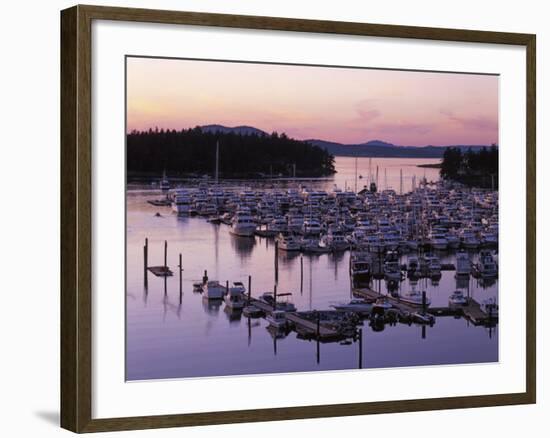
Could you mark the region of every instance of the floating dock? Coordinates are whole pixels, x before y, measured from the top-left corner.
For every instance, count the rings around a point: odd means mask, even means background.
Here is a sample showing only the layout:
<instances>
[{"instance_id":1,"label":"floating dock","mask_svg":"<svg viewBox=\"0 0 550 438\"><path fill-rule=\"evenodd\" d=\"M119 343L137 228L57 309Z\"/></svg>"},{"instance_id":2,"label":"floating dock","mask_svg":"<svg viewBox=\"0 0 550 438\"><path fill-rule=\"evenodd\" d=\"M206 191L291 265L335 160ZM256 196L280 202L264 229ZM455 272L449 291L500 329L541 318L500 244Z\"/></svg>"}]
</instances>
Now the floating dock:
<instances>
[{"instance_id":1,"label":"floating dock","mask_svg":"<svg viewBox=\"0 0 550 438\"><path fill-rule=\"evenodd\" d=\"M317 322L310 319L306 318L306 312L291 312L286 312L286 319L294 325L296 331L304 335L313 337L323 341L337 340L343 338L342 334L335 329L329 326L321 320L319 323L319 331L317 334ZM261 300L254 298L250 298L250 304L262 310L265 314L269 314L274 310L273 306ZM325 311L320 313L327 313ZM307 312L310 314L313 312Z\"/></svg>"},{"instance_id":2,"label":"floating dock","mask_svg":"<svg viewBox=\"0 0 550 438\"><path fill-rule=\"evenodd\" d=\"M476 325L481 325L487 323L491 318L481 309L480 304L470 297L467 305L463 306L433 307L427 307L426 312L435 316L463 316ZM404 313L414 313L420 310L422 306L410 304L402 301L397 298L390 295L384 295L380 294L376 291L369 288L357 288L353 290L353 294L358 297L373 301L381 297L387 298L395 308Z\"/></svg>"}]
</instances>

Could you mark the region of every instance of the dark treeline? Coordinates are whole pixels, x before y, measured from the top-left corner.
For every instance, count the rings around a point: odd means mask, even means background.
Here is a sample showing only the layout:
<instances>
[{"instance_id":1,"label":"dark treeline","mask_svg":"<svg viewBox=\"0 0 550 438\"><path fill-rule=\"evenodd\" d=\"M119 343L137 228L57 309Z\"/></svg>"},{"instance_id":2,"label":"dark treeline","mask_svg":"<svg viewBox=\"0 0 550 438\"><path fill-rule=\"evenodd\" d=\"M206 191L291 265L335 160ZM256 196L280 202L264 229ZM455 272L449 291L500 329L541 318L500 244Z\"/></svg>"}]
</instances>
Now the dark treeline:
<instances>
[{"instance_id":1,"label":"dark treeline","mask_svg":"<svg viewBox=\"0 0 550 438\"><path fill-rule=\"evenodd\" d=\"M127 135L127 168L129 175L161 174L164 170L170 175L208 174L213 175L215 171L216 141L219 141L219 177L242 178L275 175L292 176L295 167L297 177L313 177L326 176L335 173L333 156L321 148L308 143L288 138L285 134L274 133L270 135L240 135L235 133L205 132L198 128L178 131L174 130L163 130L133 131Z\"/></svg>"},{"instance_id":2,"label":"dark treeline","mask_svg":"<svg viewBox=\"0 0 550 438\"><path fill-rule=\"evenodd\" d=\"M464 152L457 148L448 148L444 153L440 172L441 178L457 181L467 185L486 188L498 188L498 148L495 144L488 148L483 148L478 151L468 150Z\"/></svg>"}]
</instances>

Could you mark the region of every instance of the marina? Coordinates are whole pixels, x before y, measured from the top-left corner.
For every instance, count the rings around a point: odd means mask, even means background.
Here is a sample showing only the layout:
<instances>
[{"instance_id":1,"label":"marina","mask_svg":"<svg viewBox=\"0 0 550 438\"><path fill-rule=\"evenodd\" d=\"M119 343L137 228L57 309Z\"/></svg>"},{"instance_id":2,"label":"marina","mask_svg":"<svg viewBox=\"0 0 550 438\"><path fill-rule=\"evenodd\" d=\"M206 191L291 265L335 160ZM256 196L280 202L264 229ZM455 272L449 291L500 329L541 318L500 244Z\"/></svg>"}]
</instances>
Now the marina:
<instances>
[{"instance_id":1,"label":"marina","mask_svg":"<svg viewBox=\"0 0 550 438\"><path fill-rule=\"evenodd\" d=\"M406 160L337 158L338 173L334 178L243 181L175 180L162 179L162 186L130 185L128 191L128 348L128 379L138 379L357 368L357 351L349 348L361 342L361 367L367 368L498 361L498 192L440 183L436 169L419 168ZM212 360L220 349L225 352L223 362ZM449 341L461 351L446 348ZM310 342L318 344L311 355ZM150 346L144 339L159 341Z\"/></svg>"}]
</instances>

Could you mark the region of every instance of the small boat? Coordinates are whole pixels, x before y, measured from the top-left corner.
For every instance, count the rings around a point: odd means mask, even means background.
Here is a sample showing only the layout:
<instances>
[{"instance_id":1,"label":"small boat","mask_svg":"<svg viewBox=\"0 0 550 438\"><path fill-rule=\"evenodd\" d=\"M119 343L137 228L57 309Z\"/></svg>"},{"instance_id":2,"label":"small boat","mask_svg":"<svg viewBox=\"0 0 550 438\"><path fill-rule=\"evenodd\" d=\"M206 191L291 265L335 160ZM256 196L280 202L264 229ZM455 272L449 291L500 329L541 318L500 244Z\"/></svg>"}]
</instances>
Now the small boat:
<instances>
[{"instance_id":1,"label":"small boat","mask_svg":"<svg viewBox=\"0 0 550 438\"><path fill-rule=\"evenodd\" d=\"M314 237L312 238L303 238L301 242L301 250L307 253L324 253L329 251L324 248L322 248L319 244L319 239Z\"/></svg>"},{"instance_id":2,"label":"small boat","mask_svg":"<svg viewBox=\"0 0 550 438\"><path fill-rule=\"evenodd\" d=\"M263 311L257 307L253 305L249 305L243 308L243 315L246 317L254 318L258 318L264 315Z\"/></svg>"},{"instance_id":3,"label":"small boat","mask_svg":"<svg viewBox=\"0 0 550 438\"><path fill-rule=\"evenodd\" d=\"M432 324L435 322L435 318L433 315L419 312L416 312L411 314L411 319L412 317L413 321L421 324Z\"/></svg>"},{"instance_id":4,"label":"small boat","mask_svg":"<svg viewBox=\"0 0 550 438\"><path fill-rule=\"evenodd\" d=\"M351 264L350 268L352 277L354 281L359 282L369 282L372 276L370 255L359 253L354 253L351 257L350 264Z\"/></svg>"},{"instance_id":5,"label":"small boat","mask_svg":"<svg viewBox=\"0 0 550 438\"><path fill-rule=\"evenodd\" d=\"M321 231L321 227L319 221L315 219L310 218L305 220L304 220L302 228L302 233L307 236L315 236L319 235Z\"/></svg>"},{"instance_id":6,"label":"small boat","mask_svg":"<svg viewBox=\"0 0 550 438\"><path fill-rule=\"evenodd\" d=\"M347 303L342 303L330 305L336 310L341 311L345 311L361 313L369 313L373 307L372 303L369 303L364 300L360 299L354 299Z\"/></svg>"},{"instance_id":7,"label":"small boat","mask_svg":"<svg viewBox=\"0 0 550 438\"><path fill-rule=\"evenodd\" d=\"M456 290L450 295L449 300L449 305L462 306L464 306L468 304L468 300L466 296L464 296L463 292L459 290Z\"/></svg>"},{"instance_id":8,"label":"small boat","mask_svg":"<svg viewBox=\"0 0 550 438\"><path fill-rule=\"evenodd\" d=\"M493 257L489 250L482 250L480 253L479 262L475 266L477 273L483 278L493 278L497 277L498 273L498 269Z\"/></svg>"},{"instance_id":9,"label":"small boat","mask_svg":"<svg viewBox=\"0 0 550 438\"><path fill-rule=\"evenodd\" d=\"M289 297L293 295L290 293L280 293L282 294L277 294L277 298L276 309L288 312L295 312L296 308L294 304L290 302ZM260 300L268 304L273 307L274 305L274 296L273 292L265 292L260 296Z\"/></svg>"},{"instance_id":10,"label":"small boat","mask_svg":"<svg viewBox=\"0 0 550 438\"><path fill-rule=\"evenodd\" d=\"M441 264L439 258L435 255L431 254L433 255L425 255L424 259L427 271L430 276L441 276Z\"/></svg>"},{"instance_id":11,"label":"small boat","mask_svg":"<svg viewBox=\"0 0 550 438\"><path fill-rule=\"evenodd\" d=\"M179 215L185 215L189 214L191 203L191 197L188 191L183 189L179 189L175 191L171 205L173 211Z\"/></svg>"},{"instance_id":12,"label":"small boat","mask_svg":"<svg viewBox=\"0 0 550 438\"><path fill-rule=\"evenodd\" d=\"M277 329L282 329L286 327L287 325L286 312L281 310L274 310L272 313L266 316L266 321L268 322L269 326L273 327Z\"/></svg>"},{"instance_id":13,"label":"small boat","mask_svg":"<svg viewBox=\"0 0 550 438\"><path fill-rule=\"evenodd\" d=\"M340 231L332 227L331 227L326 234L321 237L320 243L320 247L328 249L332 251L342 251L348 249L350 245L346 239L344 234Z\"/></svg>"},{"instance_id":14,"label":"small boat","mask_svg":"<svg viewBox=\"0 0 550 438\"><path fill-rule=\"evenodd\" d=\"M403 279L402 274L398 261L394 260L389 260L391 261L386 261L384 264L384 275L387 281L399 281Z\"/></svg>"},{"instance_id":15,"label":"small boat","mask_svg":"<svg viewBox=\"0 0 550 438\"><path fill-rule=\"evenodd\" d=\"M380 310L384 311L392 308L393 306L389 300L385 297L380 297L376 299L377 300L373 303L372 308L374 310Z\"/></svg>"},{"instance_id":16,"label":"small boat","mask_svg":"<svg viewBox=\"0 0 550 438\"><path fill-rule=\"evenodd\" d=\"M483 301L480 305L481 310L485 313L486 313L489 318L498 318L499 308L495 298L491 297Z\"/></svg>"},{"instance_id":17,"label":"small boat","mask_svg":"<svg viewBox=\"0 0 550 438\"><path fill-rule=\"evenodd\" d=\"M456 276L469 276L471 269L471 263L468 254L462 251L457 253L456 258Z\"/></svg>"},{"instance_id":18,"label":"small boat","mask_svg":"<svg viewBox=\"0 0 550 438\"><path fill-rule=\"evenodd\" d=\"M246 306L247 301L244 294L232 288L230 288L228 293L225 295L224 300L227 306L232 309L242 309Z\"/></svg>"},{"instance_id":19,"label":"small boat","mask_svg":"<svg viewBox=\"0 0 550 438\"><path fill-rule=\"evenodd\" d=\"M232 217L230 232L231 233L237 236L249 237L253 236L256 229L256 224L248 208L243 208L238 210L233 218Z\"/></svg>"},{"instance_id":20,"label":"small boat","mask_svg":"<svg viewBox=\"0 0 550 438\"><path fill-rule=\"evenodd\" d=\"M163 191L167 191L170 189L171 185L166 175L166 173L164 170L162 178L159 184L161 190Z\"/></svg>"},{"instance_id":21,"label":"small boat","mask_svg":"<svg viewBox=\"0 0 550 438\"><path fill-rule=\"evenodd\" d=\"M203 287L205 285L201 282L196 282L194 283L193 284L193 292L200 293L204 292L203 291Z\"/></svg>"},{"instance_id":22,"label":"small boat","mask_svg":"<svg viewBox=\"0 0 550 438\"><path fill-rule=\"evenodd\" d=\"M203 298L210 299L223 299L223 298L227 291L226 287L221 285L218 281L212 280L207 282L203 287Z\"/></svg>"},{"instance_id":23,"label":"small boat","mask_svg":"<svg viewBox=\"0 0 550 438\"><path fill-rule=\"evenodd\" d=\"M400 301L419 306L423 306L423 294L420 292L413 289L413 290L404 293L399 297ZM425 305L428 306L432 303L431 302L430 298L426 297L425 301Z\"/></svg>"},{"instance_id":24,"label":"small boat","mask_svg":"<svg viewBox=\"0 0 550 438\"><path fill-rule=\"evenodd\" d=\"M286 233L279 233L276 239L276 241L280 250L289 251L300 251L301 247L301 243L297 237L292 234Z\"/></svg>"}]
</instances>

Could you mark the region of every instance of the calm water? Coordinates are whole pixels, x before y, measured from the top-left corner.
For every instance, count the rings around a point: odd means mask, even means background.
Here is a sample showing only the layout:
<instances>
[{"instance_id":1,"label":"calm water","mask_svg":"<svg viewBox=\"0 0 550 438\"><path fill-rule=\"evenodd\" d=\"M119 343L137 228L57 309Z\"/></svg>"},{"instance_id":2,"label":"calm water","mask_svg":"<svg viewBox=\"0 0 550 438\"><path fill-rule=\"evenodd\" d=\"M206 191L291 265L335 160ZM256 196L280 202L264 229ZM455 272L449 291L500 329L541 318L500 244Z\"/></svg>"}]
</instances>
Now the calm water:
<instances>
[{"instance_id":1,"label":"calm water","mask_svg":"<svg viewBox=\"0 0 550 438\"><path fill-rule=\"evenodd\" d=\"M208 303L192 290L192 283L200 280L206 268L211 279L247 282L248 275L252 275L252 296L274 289L274 247L272 241L259 238L241 238L231 235L225 225L211 225L201 218L178 218L166 207L153 207L145 201L159 196L154 190L130 190L127 199L127 380L327 370L358 368L358 344L325 343L320 345L320 359L317 363L316 342L297 339L295 331L282 339L273 339L263 319L250 319L228 311L224 303ZM498 360L498 328L473 327L464 319L440 317L432 328L399 324L374 333L366 322L363 331L363 368L490 362ZM336 255L304 256L303 288L300 281L300 256L282 256L279 265L279 292L292 292L294 302L299 310L328 309L331 303L348 300L350 296L350 281L348 273L349 252ZM399 170L403 170L404 190L409 190L413 175L433 180L439 178L437 169L418 168L415 164L434 162L438 160L373 159L371 167L374 176L375 166L379 164L379 186L383 189L387 178L387 186L399 190L400 181ZM457 285L453 272L444 272L437 286L426 280L420 282L435 306L445 306L452 291L460 287L479 301L490 296L497 296L498 281L488 287L473 279ZM178 273L165 280L149 274L147 291L143 283L143 246L145 237L149 237L149 265L163 265L163 240L168 240L168 264L176 272L178 253L182 253L184 268L180 300ZM334 185L354 187L355 163L354 158L336 158L338 173L334 179L319 181L318 186L329 188ZM358 173L368 180L368 159L358 159ZM454 255L441 255L441 262L454 262ZM384 281L373 285L385 292ZM403 290L409 287L407 280L400 284ZM159 211L163 217L154 217Z\"/></svg>"}]
</instances>

